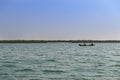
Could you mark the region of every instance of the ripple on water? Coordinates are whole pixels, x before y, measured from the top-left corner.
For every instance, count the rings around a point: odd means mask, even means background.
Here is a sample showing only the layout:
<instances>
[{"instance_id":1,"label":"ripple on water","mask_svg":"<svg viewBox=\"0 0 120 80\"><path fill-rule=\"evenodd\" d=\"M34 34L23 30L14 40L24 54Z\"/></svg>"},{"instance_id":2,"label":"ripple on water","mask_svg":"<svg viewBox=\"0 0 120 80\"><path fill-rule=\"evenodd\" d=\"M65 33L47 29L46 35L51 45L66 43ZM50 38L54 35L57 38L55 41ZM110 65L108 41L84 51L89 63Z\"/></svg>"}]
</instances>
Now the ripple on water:
<instances>
[{"instance_id":1,"label":"ripple on water","mask_svg":"<svg viewBox=\"0 0 120 80\"><path fill-rule=\"evenodd\" d=\"M31 80L43 80L41 79L28 79Z\"/></svg>"},{"instance_id":2,"label":"ripple on water","mask_svg":"<svg viewBox=\"0 0 120 80\"><path fill-rule=\"evenodd\" d=\"M43 70L43 72L47 74L48 73L58 73L56 74L63 73L67 73L65 71L59 70Z\"/></svg>"},{"instance_id":3,"label":"ripple on water","mask_svg":"<svg viewBox=\"0 0 120 80\"><path fill-rule=\"evenodd\" d=\"M79 79L75 78L72 80L90 80L92 79L84 78L77 78ZM92 80L94 80L93 78Z\"/></svg>"},{"instance_id":4,"label":"ripple on water","mask_svg":"<svg viewBox=\"0 0 120 80\"><path fill-rule=\"evenodd\" d=\"M0 75L10 75L7 73L0 73Z\"/></svg>"},{"instance_id":5,"label":"ripple on water","mask_svg":"<svg viewBox=\"0 0 120 80\"><path fill-rule=\"evenodd\" d=\"M34 70L32 69L19 69L14 71L18 72L34 72Z\"/></svg>"},{"instance_id":6,"label":"ripple on water","mask_svg":"<svg viewBox=\"0 0 120 80\"><path fill-rule=\"evenodd\" d=\"M8 68L12 67L15 68L16 66L17 65L8 64L4 64L1 66L5 67L9 67Z\"/></svg>"},{"instance_id":7,"label":"ripple on water","mask_svg":"<svg viewBox=\"0 0 120 80\"><path fill-rule=\"evenodd\" d=\"M47 80L63 80L63 78L50 78Z\"/></svg>"},{"instance_id":8,"label":"ripple on water","mask_svg":"<svg viewBox=\"0 0 120 80\"><path fill-rule=\"evenodd\" d=\"M56 62L56 60L54 59L47 59L46 61L52 62Z\"/></svg>"},{"instance_id":9,"label":"ripple on water","mask_svg":"<svg viewBox=\"0 0 120 80\"><path fill-rule=\"evenodd\" d=\"M109 67L120 67L120 64L116 64L111 66Z\"/></svg>"},{"instance_id":10,"label":"ripple on water","mask_svg":"<svg viewBox=\"0 0 120 80\"><path fill-rule=\"evenodd\" d=\"M12 64L17 63L19 62L14 61L1 61L1 63L12 63L10 64L14 63Z\"/></svg>"}]
</instances>

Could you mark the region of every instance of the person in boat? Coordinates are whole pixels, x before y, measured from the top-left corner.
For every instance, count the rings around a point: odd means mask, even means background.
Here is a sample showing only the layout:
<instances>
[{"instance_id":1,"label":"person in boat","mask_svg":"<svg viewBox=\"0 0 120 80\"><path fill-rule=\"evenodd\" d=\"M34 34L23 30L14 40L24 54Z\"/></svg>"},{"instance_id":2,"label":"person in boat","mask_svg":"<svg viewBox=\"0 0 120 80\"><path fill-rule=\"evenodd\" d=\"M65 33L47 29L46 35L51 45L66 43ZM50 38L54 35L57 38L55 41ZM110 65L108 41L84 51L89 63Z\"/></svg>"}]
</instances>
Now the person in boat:
<instances>
[{"instance_id":1,"label":"person in boat","mask_svg":"<svg viewBox=\"0 0 120 80\"><path fill-rule=\"evenodd\" d=\"M86 43L82 44L85 46L86 46Z\"/></svg>"},{"instance_id":2,"label":"person in boat","mask_svg":"<svg viewBox=\"0 0 120 80\"><path fill-rule=\"evenodd\" d=\"M88 46L94 46L94 44L92 43Z\"/></svg>"}]
</instances>

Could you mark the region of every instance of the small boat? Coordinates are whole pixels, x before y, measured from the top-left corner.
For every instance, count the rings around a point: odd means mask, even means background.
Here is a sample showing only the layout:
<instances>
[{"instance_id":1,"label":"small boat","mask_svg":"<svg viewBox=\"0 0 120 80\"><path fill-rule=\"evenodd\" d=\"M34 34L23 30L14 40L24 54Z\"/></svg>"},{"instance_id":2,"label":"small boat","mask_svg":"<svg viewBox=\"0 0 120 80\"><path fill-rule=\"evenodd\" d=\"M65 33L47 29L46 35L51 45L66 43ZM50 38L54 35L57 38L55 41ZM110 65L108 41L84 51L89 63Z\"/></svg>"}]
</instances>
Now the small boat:
<instances>
[{"instance_id":1,"label":"small boat","mask_svg":"<svg viewBox=\"0 0 120 80\"><path fill-rule=\"evenodd\" d=\"M94 46L96 45L92 43L87 46Z\"/></svg>"},{"instance_id":2,"label":"small boat","mask_svg":"<svg viewBox=\"0 0 120 80\"><path fill-rule=\"evenodd\" d=\"M94 46L96 45L92 43L87 45L88 44L83 43L85 44L79 44L79 46Z\"/></svg>"}]
</instances>

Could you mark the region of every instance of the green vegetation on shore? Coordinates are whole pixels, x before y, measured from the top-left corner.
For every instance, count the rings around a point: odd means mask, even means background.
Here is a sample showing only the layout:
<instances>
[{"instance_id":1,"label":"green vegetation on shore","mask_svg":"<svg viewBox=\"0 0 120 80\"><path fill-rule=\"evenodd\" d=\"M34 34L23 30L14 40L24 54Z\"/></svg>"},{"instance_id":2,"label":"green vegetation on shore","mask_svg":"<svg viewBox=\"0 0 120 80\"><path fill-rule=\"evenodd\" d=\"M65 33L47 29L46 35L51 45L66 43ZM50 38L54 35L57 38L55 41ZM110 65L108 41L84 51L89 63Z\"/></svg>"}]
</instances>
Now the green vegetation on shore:
<instances>
[{"instance_id":1,"label":"green vegetation on shore","mask_svg":"<svg viewBox=\"0 0 120 80\"><path fill-rule=\"evenodd\" d=\"M120 40L0 40L0 43L50 43L61 42L74 43L120 43Z\"/></svg>"}]
</instances>

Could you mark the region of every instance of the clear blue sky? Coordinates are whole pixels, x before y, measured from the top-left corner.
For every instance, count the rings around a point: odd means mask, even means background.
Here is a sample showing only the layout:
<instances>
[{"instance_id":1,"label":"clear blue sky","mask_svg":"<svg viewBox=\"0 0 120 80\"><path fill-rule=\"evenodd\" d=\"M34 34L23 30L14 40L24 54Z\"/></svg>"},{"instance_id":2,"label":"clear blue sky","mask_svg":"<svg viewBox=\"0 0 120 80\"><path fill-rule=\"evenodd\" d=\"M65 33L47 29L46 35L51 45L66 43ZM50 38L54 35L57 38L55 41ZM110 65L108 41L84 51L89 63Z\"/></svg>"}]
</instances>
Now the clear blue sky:
<instances>
[{"instance_id":1,"label":"clear blue sky","mask_svg":"<svg viewBox=\"0 0 120 80\"><path fill-rule=\"evenodd\" d=\"M97 40L95 39L101 40L105 40L109 39L114 40L120 40L120 0L0 0L0 39L4 40L5 39L28 39L37 40L35 39L45 40L49 39L50 40L59 40L86 39Z\"/></svg>"}]
</instances>

